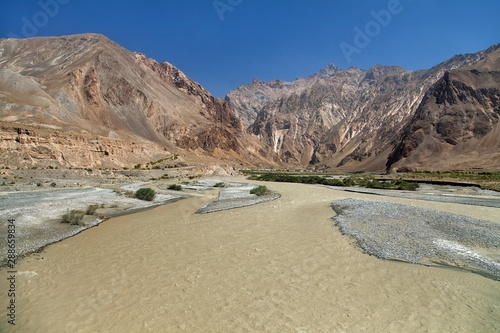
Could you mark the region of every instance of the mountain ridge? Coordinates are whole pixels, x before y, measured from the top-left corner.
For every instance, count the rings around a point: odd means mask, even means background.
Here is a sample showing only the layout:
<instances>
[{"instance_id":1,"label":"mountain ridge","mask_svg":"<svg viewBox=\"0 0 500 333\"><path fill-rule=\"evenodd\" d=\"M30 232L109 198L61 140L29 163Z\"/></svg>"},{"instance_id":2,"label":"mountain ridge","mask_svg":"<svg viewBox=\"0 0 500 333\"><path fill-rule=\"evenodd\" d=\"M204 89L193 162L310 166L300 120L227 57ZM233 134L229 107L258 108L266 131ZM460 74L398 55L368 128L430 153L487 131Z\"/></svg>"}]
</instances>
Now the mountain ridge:
<instances>
[{"instance_id":1,"label":"mountain ridge","mask_svg":"<svg viewBox=\"0 0 500 333\"><path fill-rule=\"evenodd\" d=\"M122 167L174 153L180 153L201 163L228 163L241 166L284 167L347 171L378 171L430 168L500 168L497 156L487 151L498 146L497 129L498 108L497 89L500 84L496 75L500 67L500 43L477 53L455 56L427 70L407 70L398 66L375 65L367 69L351 68L341 69L331 63L311 75L288 82L281 80L264 81L256 80L249 84L242 84L221 99L214 98L205 88L168 62L158 62L141 53L129 51L100 34L84 34L58 37L40 37L24 39L0 39L0 115L3 158L7 166L22 167L57 165ZM468 96L467 101L444 110L432 106L433 95L445 95L452 89L457 96ZM465 162L473 146L475 142L483 147L486 163ZM441 127L452 128L457 121L466 121L455 138ZM453 153L462 156L460 163L445 163L441 161L453 159ZM446 118L437 132L429 122ZM472 128L485 128L472 136L464 135ZM419 137L419 129L426 127L427 139ZM62 138L66 131L71 138L66 146ZM446 147L436 141L455 146ZM469 116L464 117L463 108Z\"/></svg>"},{"instance_id":2,"label":"mountain ridge","mask_svg":"<svg viewBox=\"0 0 500 333\"><path fill-rule=\"evenodd\" d=\"M314 75L307 77L309 81L302 80L282 83L282 87L292 86L288 91L281 91L278 97L272 96L259 108L245 111L242 107L256 102L253 93L261 93L260 100L266 100L266 91L272 90L274 85L259 82L258 88L247 85L243 91L240 87L228 94L226 99L237 114L251 114L256 120L249 128L250 132L267 142L267 147L274 147L267 152L278 163L291 164L298 167L333 168L360 171L369 170L382 172L386 167L386 162L390 152L400 137L406 121L410 120L428 89L447 71L468 66L479 61L499 48L498 44L482 51L463 55L458 55L427 70L406 70L398 66L387 66L375 65L367 70L352 67L345 70L335 68L332 74L327 76ZM315 120L304 120L304 116ZM310 104L315 100L316 104Z\"/></svg>"}]
</instances>

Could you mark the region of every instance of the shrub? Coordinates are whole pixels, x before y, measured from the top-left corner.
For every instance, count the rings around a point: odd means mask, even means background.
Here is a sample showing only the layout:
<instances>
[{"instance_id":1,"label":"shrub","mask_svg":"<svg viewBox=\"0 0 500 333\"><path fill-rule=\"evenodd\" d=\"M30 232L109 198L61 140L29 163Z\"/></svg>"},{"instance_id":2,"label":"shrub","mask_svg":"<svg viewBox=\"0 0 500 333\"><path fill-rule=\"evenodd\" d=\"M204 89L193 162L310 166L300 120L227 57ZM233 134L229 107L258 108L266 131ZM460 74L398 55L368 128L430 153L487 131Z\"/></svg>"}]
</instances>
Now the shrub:
<instances>
[{"instance_id":1,"label":"shrub","mask_svg":"<svg viewBox=\"0 0 500 333\"><path fill-rule=\"evenodd\" d=\"M136 164L135 166L134 164L134 169L140 169L141 168L141 164Z\"/></svg>"},{"instance_id":2,"label":"shrub","mask_svg":"<svg viewBox=\"0 0 500 333\"><path fill-rule=\"evenodd\" d=\"M261 196L266 194L270 192L269 191L266 186L263 186L261 185L257 187L252 189L250 192L250 194L254 194L258 196Z\"/></svg>"},{"instance_id":3,"label":"shrub","mask_svg":"<svg viewBox=\"0 0 500 333\"><path fill-rule=\"evenodd\" d=\"M68 223L71 225L82 225L82 221L84 216L85 215L83 211L79 210L71 210L71 211L63 215L62 219L62 223Z\"/></svg>"},{"instance_id":4,"label":"shrub","mask_svg":"<svg viewBox=\"0 0 500 333\"><path fill-rule=\"evenodd\" d=\"M97 205L90 205L87 207L86 214L87 215L93 215L97 212L95 211L100 207Z\"/></svg>"},{"instance_id":5,"label":"shrub","mask_svg":"<svg viewBox=\"0 0 500 333\"><path fill-rule=\"evenodd\" d=\"M355 186L356 184L352 178L351 177L347 177L342 180L344 186Z\"/></svg>"},{"instance_id":6,"label":"shrub","mask_svg":"<svg viewBox=\"0 0 500 333\"><path fill-rule=\"evenodd\" d=\"M182 186L177 184L172 184L168 186L168 189L171 190L179 191L182 190Z\"/></svg>"},{"instance_id":7,"label":"shrub","mask_svg":"<svg viewBox=\"0 0 500 333\"><path fill-rule=\"evenodd\" d=\"M225 187L225 183L223 182L219 182L217 183L212 187Z\"/></svg>"},{"instance_id":8,"label":"shrub","mask_svg":"<svg viewBox=\"0 0 500 333\"><path fill-rule=\"evenodd\" d=\"M141 188L135 192L135 197L141 200L151 201L154 199L155 195L156 194L154 190L150 188Z\"/></svg>"}]
</instances>

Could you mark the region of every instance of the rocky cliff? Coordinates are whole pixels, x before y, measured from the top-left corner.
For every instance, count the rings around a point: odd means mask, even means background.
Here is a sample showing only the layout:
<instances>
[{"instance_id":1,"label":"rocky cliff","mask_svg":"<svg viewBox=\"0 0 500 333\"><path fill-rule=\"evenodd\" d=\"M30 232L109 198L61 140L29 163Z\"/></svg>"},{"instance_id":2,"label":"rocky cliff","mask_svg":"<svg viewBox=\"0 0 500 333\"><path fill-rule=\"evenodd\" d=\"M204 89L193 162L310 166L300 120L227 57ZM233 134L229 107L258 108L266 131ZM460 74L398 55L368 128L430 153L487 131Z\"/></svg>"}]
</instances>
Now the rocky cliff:
<instances>
[{"instance_id":1,"label":"rocky cliff","mask_svg":"<svg viewBox=\"0 0 500 333\"><path fill-rule=\"evenodd\" d=\"M390 153L399 142L406 125L413 117L428 89L440 79L446 71L471 65L486 57L499 46L475 54L459 55L428 70L413 71L405 70L399 67L375 66L367 70L355 68L341 70L332 65L309 77L298 79L292 82L272 81L267 83L255 80L252 84L241 86L227 95L226 99L248 126L248 131L267 145L265 153L277 163L290 166L320 168L334 168L349 171L361 170L384 171Z\"/></svg>"},{"instance_id":2,"label":"rocky cliff","mask_svg":"<svg viewBox=\"0 0 500 333\"><path fill-rule=\"evenodd\" d=\"M479 62L466 68L447 71L427 92L421 104L403 132L399 143L389 157L387 167L391 170L418 170L477 169L500 170L500 49L496 48Z\"/></svg>"}]
</instances>

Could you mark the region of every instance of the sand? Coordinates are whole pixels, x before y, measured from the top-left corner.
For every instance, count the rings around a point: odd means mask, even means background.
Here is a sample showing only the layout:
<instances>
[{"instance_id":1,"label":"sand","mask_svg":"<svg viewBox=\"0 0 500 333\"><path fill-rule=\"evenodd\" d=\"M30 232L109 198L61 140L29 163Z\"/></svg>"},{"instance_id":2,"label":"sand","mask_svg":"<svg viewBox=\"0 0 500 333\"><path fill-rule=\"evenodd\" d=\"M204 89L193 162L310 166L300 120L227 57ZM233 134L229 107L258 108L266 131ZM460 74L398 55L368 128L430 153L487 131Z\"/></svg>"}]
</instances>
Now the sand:
<instances>
[{"instance_id":1,"label":"sand","mask_svg":"<svg viewBox=\"0 0 500 333\"><path fill-rule=\"evenodd\" d=\"M41 253L32 255L17 264L17 290L16 327L8 326L6 316L7 295L3 292L0 331L15 332L450 332L498 332L500 328L500 283L467 271L387 261L362 253L348 236L343 236L333 224L331 202L346 198L374 199L369 195L337 191L322 187L299 184L264 183L268 188L283 195L277 200L253 206L206 214L193 214L196 210L215 199L217 192L208 190L205 195L186 199L137 214L113 218L64 241L51 245ZM398 202L500 222L497 208L438 203L377 196L375 200ZM6 269L1 269L0 290L7 290Z\"/></svg>"}]
</instances>

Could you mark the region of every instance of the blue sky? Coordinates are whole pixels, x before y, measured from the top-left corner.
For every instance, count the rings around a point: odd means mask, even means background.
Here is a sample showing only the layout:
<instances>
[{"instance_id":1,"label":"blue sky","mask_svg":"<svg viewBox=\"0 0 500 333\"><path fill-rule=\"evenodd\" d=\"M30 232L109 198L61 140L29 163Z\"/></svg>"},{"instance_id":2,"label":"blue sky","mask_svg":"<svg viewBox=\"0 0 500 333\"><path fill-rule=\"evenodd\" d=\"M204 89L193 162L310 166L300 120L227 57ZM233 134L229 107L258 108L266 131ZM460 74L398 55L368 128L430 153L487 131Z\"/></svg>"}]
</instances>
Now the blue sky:
<instances>
[{"instance_id":1,"label":"blue sky","mask_svg":"<svg viewBox=\"0 0 500 333\"><path fill-rule=\"evenodd\" d=\"M276 79L290 80L312 74L331 63L343 68L354 67L368 68L376 64L401 66L408 69L426 69L457 54L475 52L500 42L500 0L373 0L369 1L353 0L163 0L122 1L88 0L0 0L0 37L56 36L90 32L103 34L129 50L141 52L158 61L171 62L219 98L242 83L249 83L254 78L266 81Z\"/></svg>"}]
</instances>

